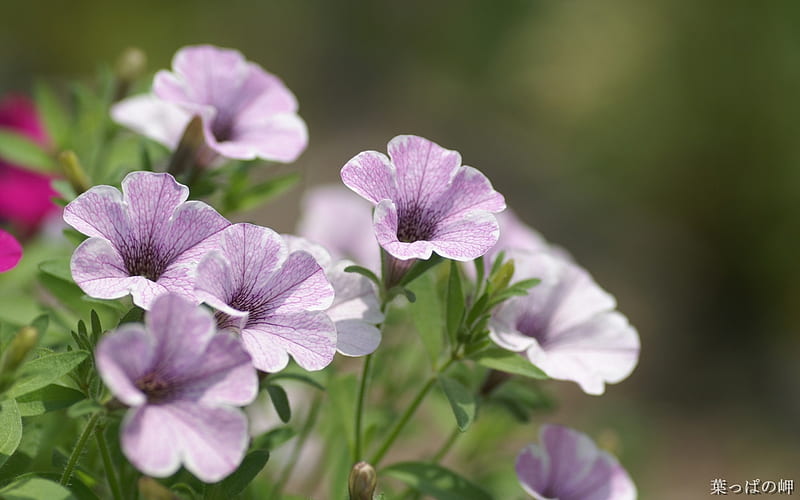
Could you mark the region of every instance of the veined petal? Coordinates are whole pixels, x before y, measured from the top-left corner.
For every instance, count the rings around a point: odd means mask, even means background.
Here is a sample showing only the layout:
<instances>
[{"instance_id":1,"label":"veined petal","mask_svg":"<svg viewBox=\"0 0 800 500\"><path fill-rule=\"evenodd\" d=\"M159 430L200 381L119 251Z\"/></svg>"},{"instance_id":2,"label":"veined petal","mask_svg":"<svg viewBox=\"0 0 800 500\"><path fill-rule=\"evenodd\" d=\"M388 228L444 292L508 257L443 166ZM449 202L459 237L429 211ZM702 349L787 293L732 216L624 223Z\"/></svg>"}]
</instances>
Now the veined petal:
<instances>
[{"instance_id":1,"label":"veined petal","mask_svg":"<svg viewBox=\"0 0 800 500\"><path fill-rule=\"evenodd\" d=\"M176 148L192 116L190 112L171 102L159 98L151 94L143 94L127 98L112 106L111 115L114 121L134 131L158 142L173 150Z\"/></svg>"},{"instance_id":2,"label":"veined petal","mask_svg":"<svg viewBox=\"0 0 800 500\"><path fill-rule=\"evenodd\" d=\"M226 106L236 95L244 82L249 69L243 56L239 51L206 45L184 47L175 54L172 64L175 74L163 71L157 74L154 83L154 92L161 98L177 102L201 103L215 106Z\"/></svg>"},{"instance_id":3,"label":"veined petal","mask_svg":"<svg viewBox=\"0 0 800 500\"><path fill-rule=\"evenodd\" d=\"M384 154L374 151L367 151L358 154L348 162L341 170L341 178L346 186L371 202L377 204L384 200L392 200L397 198L398 190L398 182L396 178L395 168Z\"/></svg>"},{"instance_id":4,"label":"veined petal","mask_svg":"<svg viewBox=\"0 0 800 500\"><path fill-rule=\"evenodd\" d=\"M196 266L203 254L216 246L216 240L210 239L229 226L230 222L221 215L212 206L200 201L189 201L182 204L175 209L160 243L165 247L173 262L185 262L192 260Z\"/></svg>"},{"instance_id":5,"label":"veined petal","mask_svg":"<svg viewBox=\"0 0 800 500\"><path fill-rule=\"evenodd\" d=\"M399 241L397 234L398 226L398 213L395 203L390 200L386 199L380 202L375 208L373 216L373 221L376 237L380 245L390 254L396 258L403 260L407 260L415 258L426 260L431 257L434 247L430 242L422 240L408 243Z\"/></svg>"},{"instance_id":6,"label":"veined petal","mask_svg":"<svg viewBox=\"0 0 800 500\"><path fill-rule=\"evenodd\" d=\"M447 187L461 164L461 155L456 151L448 150L431 141L421 137L412 135L400 135L392 139L388 144L388 152L392 163L396 169L396 175L399 199L403 201L414 201L420 205L427 206L436 199Z\"/></svg>"},{"instance_id":7,"label":"veined petal","mask_svg":"<svg viewBox=\"0 0 800 500\"><path fill-rule=\"evenodd\" d=\"M491 213L484 211L476 211L468 213L457 219L451 220L437 228L434 236L430 242L435 252L443 257L459 261L468 261L484 255L497 242L499 235L499 227L495 217Z\"/></svg>"},{"instance_id":8,"label":"veined petal","mask_svg":"<svg viewBox=\"0 0 800 500\"><path fill-rule=\"evenodd\" d=\"M114 334L103 337L97 346L96 359L99 374L114 396L124 403L131 406L138 406L145 403L147 397L135 385L136 380L146 374L152 367L155 355L154 339L150 336L140 324L125 324L116 330Z\"/></svg>"},{"instance_id":9,"label":"veined petal","mask_svg":"<svg viewBox=\"0 0 800 500\"><path fill-rule=\"evenodd\" d=\"M71 258L71 274L76 283L84 292L93 297L104 299L114 299L122 297L130 293L132 289L136 288L138 280L143 278L130 276L121 257L112 244L105 239L93 237L86 240L78 246Z\"/></svg>"},{"instance_id":10,"label":"veined petal","mask_svg":"<svg viewBox=\"0 0 800 500\"><path fill-rule=\"evenodd\" d=\"M305 238L289 234L282 234L281 236L284 240L290 253L298 251L308 252L327 273L332 264L331 256L326 248Z\"/></svg>"},{"instance_id":11,"label":"veined petal","mask_svg":"<svg viewBox=\"0 0 800 500\"><path fill-rule=\"evenodd\" d=\"M262 291L264 302L272 314L279 314L294 313L304 311L314 311L327 309L334 300L334 290L321 267L310 253L298 251L290 254L280 269L272 277L267 286Z\"/></svg>"},{"instance_id":12,"label":"veined petal","mask_svg":"<svg viewBox=\"0 0 800 500\"><path fill-rule=\"evenodd\" d=\"M226 276L217 274L214 278L231 282L230 288L235 292L244 289L251 290L250 294L254 296L263 294L259 291L265 288L275 272L283 265L286 260L288 253L285 243L278 233L270 229L255 225L242 223L233 225L224 230L220 235L220 249L230 268L230 275Z\"/></svg>"},{"instance_id":13,"label":"veined petal","mask_svg":"<svg viewBox=\"0 0 800 500\"><path fill-rule=\"evenodd\" d=\"M457 171L446 190L435 200L435 208L439 211L447 214L447 219L459 218L468 211L483 210L490 212L502 212L506 207L504 196L494 190L488 178L474 167L462 166Z\"/></svg>"},{"instance_id":14,"label":"veined petal","mask_svg":"<svg viewBox=\"0 0 800 500\"><path fill-rule=\"evenodd\" d=\"M156 477L166 477L177 471L181 463L181 447L176 434L178 426L173 423L174 419L166 406L148 405L143 405L128 412L122 424L121 438L121 447L127 459L138 469L148 475Z\"/></svg>"},{"instance_id":15,"label":"veined petal","mask_svg":"<svg viewBox=\"0 0 800 500\"><path fill-rule=\"evenodd\" d=\"M131 238L131 224L123 197L119 190L110 186L101 185L93 187L65 206L63 217L65 222L80 232L90 237L97 237L104 238L118 245L123 243Z\"/></svg>"},{"instance_id":16,"label":"veined petal","mask_svg":"<svg viewBox=\"0 0 800 500\"><path fill-rule=\"evenodd\" d=\"M282 113L262 117L259 121L252 120L246 123L235 122L232 129L231 137L222 142L213 137L206 136L209 146L220 154L228 158L247 159L261 158L286 163L294 162L307 146L308 140L308 131L305 123L296 113Z\"/></svg>"},{"instance_id":17,"label":"veined petal","mask_svg":"<svg viewBox=\"0 0 800 500\"><path fill-rule=\"evenodd\" d=\"M324 312L307 312L272 316L250 325L241 332L245 347L252 357L254 366L260 370L270 372L281 371L288 363L288 354L290 354L300 366L309 371L321 370L332 361L336 350L336 333L334 325Z\"/></svg>"},{"instance_id":18,"label":"veined petal","mask_svg":"<svg viewBox=\"0 0 800 500\"><path fill-rule=\"evenodd\" d=\"M173 213L188 197L189 191L187 187L178 183L171 174L138 171L129 174L122 180L123 200L126 206L135 241L142 242L152 240L165 244L164 238L168 224Z\"/></svg>"},{"instance_id":19,"label":"veined petal","mask_svg":"<svg viewBox=\"0 0 800 500\"><path fill-rule=\"evenodd\" d=\"M376 326L361 319L341 319L334 322L336 330L337 338L336 348L338 352L347 356L364 356L372 353L378 348L382 339L381 331Z\"/></svg>"}]
</instances>

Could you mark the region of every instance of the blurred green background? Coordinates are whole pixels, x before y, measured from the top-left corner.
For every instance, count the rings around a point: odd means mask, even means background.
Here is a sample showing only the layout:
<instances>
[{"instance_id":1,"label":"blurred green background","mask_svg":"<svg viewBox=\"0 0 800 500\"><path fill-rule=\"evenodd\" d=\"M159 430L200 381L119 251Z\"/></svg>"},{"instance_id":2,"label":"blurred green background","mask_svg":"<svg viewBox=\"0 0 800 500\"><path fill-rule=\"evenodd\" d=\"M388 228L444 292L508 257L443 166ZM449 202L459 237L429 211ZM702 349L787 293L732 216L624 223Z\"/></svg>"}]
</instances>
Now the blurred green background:
<instances>
[{"instance_id":1,"label":"blurred green background","mask_svg":"<svg viewBox=\"0 0 800 500\"><path fill-rule=\"evenodd\" d=\"M173 53L184 44L209 43L236 48L282 78L297 95L310 131L310 146L297 163L309 185L337 181L340 166L364 149L385 150L386 141L398 133L417 133L461 152L465 162L484 171L521 217L551 240L566 247L618 301L642 336L641 363L631 378L597 398L584 395L572 383L549 384L564 404L549 420L579 427L613 448L635 478L643 499L705 498L715 477L743 484L745 480L800 479L796 465L800 460L800 217L800 2L625 0L606 2L499 0L372 2L315 0L94 2L78 0L4 1L0 7L0 92L27 92L37 77L56 84L91 76L99 63L112 64L124 48L136 45L148 54L150 71L168 67ZM300 189L247 218L289 232L297 216ZM537 439L532 425L529 441Z\"/></svg>"}]
</instances>

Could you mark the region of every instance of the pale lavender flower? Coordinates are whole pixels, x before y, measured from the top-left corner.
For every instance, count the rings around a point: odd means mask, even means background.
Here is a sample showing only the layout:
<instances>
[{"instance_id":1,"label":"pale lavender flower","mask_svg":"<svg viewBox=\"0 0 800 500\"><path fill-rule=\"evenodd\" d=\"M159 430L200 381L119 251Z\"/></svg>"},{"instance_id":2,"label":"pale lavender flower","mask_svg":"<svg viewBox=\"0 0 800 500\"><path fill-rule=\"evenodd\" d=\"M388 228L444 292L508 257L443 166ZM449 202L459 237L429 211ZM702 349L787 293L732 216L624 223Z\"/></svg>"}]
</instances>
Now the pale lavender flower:
<instances>
[{"instance_id":1,"label":"pale lavender flower","mask_svg":"<svg viewBox=\"0 0 800 500\"><path fill-rule=\"evenodd\" d=\"M218 249L206 255L197 268L196 293L201 300L219 311L217 315L219 327L240 332L245 349L252 355L254 366L262 371L275 372L285 368L291 355L300 366L307 370L320 370L331 362L336 350L336 331L333 323L324 311L333 303L334 291L323 270L311 254L304 251L289 252L287 245L280 235L269 229L249 224L236 224L222 231Z\"/></svg>"},{"instance_id":2,"label":"pale lavender flower","mask_svg":"<svg viewBox=\"0 0 800 500\"><path fill-rule=\"evenodd\" d=\"M165 294L156 299L143 324L126 324L104 337L97 346L96 359L100 376L118 400L131 407L122 424L121 438L122 450L131 463L147 475L165 478L177 471L181 464L204 482L215 482L232 473L241 463L248 445L248 428L245 414L234 406L246 406L255 399L258 388L258 380L249 355L244 351L238 338L225 332L217 333L214 317L203 308L175 294Z\"/></svg>"},{"instance_id":3,"label":"pale lavender flower","mask_svg":"<svg viewBox=\"0 0 800 500\"><path fill-rule=\"evenodd\" d=\"M333 302L326 312L334 323L337 333L337 351L346 356L363 356L374 352L380 344L382 336L377 325L383 322L384 318L375 284L363 275L344 271L354 262L347 260L333 262L330 255L326 249L301 237L289 235L283 235L290 251L305 251L311 254L323 268L327 277L334 289L335 295Z\"/></svg>"},{"instance_id":4,"label":"pale lavender flower","mask_svg":"<svg viewBox=\"0 0 800 500\"><path fill-rule=\"evenodd\" d=\"M625 470L612 455L599 449L591 439L584 434L565 427L553 425L544 425L540 430L540 445L532 444L521 451L516 462L516 470L518 478L524 490L538 500L634 500L637 496L636 487Z\"/></svg>"},{"instance_id":5,"label":"pale lavender flower","mask_svg":"<svg viewBox=\"0 0 800 500\"><path fill-rule=\"evenodd\" d=\"M200 201L187 201L189 190L166 173L134 172L127 175L122 182L122 193L114 187L103 185L93 187L68 204L64 210L64 220L75 229L90 237L75 250L71 260L72 277L85 293L95 298L114 299L131 294L136 305L148 310L155 297L166 292L178 293L194 300L194 279L192 273L200 258L214 245L215 235L231 224L210 206Z\"/></svg>"},{"instance_id":6,"label":"pale lavender flower","mask_svg":"<svg viewBox=\"0 0 800 500\"><path fill-rule=\"evenodd\" d=\"M301 218L297 227L297 234L325 247L335 260L349 259L360 265L376 272L380 271L380 252L374 233L366 229L372 226L372 207L368 202L340 184L332 184L313 188L306 191L301 204Z\"/></svg>"},{"instance_id":7,"label":"pale lavender flower","mask_svg":"<svg viewBox=\"0 0 800 500\"><path fill-rule=\"evenodd\" d=\"M616 300L599 287L585 270L557 253L512 251L507 255L515 261L515 280L539 278L541 283L529 291L528 295L507 300L497 309L490 323L491 339L505 349L521 353L551 378L576 382L588 394L598 395L604 393L605 383L616 383L626 378L637 364L640 346L638 334L625 317L615 310Z\"/></svg>"},{"instance_id":8,"label":"pale lavender flower","mask_svg":"<svg viewBox=\"0 0 800 500\"><path fill-rule=\"evenodd\" d=\"M307 146L307 131L305 123L297 114L298 105L295 97L279 78L267 72L257 64L247 61L239 51L207 45L183 47L174 55L171 72L162 70L155 77L152 96L135 96L116 105L112 110L112 116L118 122L171 148L176 146L186 125L194 114L202 118L206 146L223 157L247 160L257 158L292 163Z\"/></svg>"},{"instance_id":9,"label":"pale lavender flower","mask_svg":"<svg viewBox=\"0 0 800 500\"><path fill-rule=\"evenodd\" d=\"M341 170L341 176L346 186L376 205L372 221L378 242L392 256L401 260L430 258L433 251L443 257L461 261L468 261L483 255L497 242L499 233L498 224L493 213L502 211L505 207L504 197L496 192L487 178L475 168L461 165L461 158L458 152L445 149L433 142L418 136L403 135L393 138L388 145L389 157L374 151L362 152L349 161Z\"/></svg>"},{"instance_id":10,"label":"pale lavender flower","mask_svg":"<svg viewBox=\"0 0 800 500\"><path fill-rule=\"evenodd\" d=\"M527 225L511 210L511 209L507 209L503 212L496 215L500 229L500 235L497 244L492 248L488 254L494 255L500 251L515 250L526 250L530 251L547 250L550 246L542 235Z\"/></svg>"}]
</instances>

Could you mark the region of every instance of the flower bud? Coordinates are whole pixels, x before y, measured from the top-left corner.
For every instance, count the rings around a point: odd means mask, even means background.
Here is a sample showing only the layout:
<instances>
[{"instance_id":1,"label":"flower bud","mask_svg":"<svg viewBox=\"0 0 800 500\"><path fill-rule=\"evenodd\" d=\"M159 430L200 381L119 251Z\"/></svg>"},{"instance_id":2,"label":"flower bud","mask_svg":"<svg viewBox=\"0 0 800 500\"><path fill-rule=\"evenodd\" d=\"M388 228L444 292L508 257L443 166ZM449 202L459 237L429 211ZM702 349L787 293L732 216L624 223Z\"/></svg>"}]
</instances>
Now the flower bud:
<instances>
[{"instance_id":1,"label":"flower bud","mask_svg":"<svg viewBox=\"0 0 800 500\"><path fill-rule=\"evenodd\" d=\"M509 260L502 264L502 265L494 275L490 277L489 284L489 289L491 293L494 293L504 289L508 286L515 271L514 260Z\"/></svg>"},{"instance_id":2,"label":"flower bud","mask_svg":"<svg viewBox=\"0 0 800 500\"><path fill-rule=\"evenodd\" d=\"M61 152L58 156L58 162L66 178L74 190L76 195L80 195L91 187L91 183L79 160L74 152L69 150Z\"/></svg>"},{"instance_id":3,"label":"flower bud","mask_svg":"<svg viewBox=\"0 0 800 500\"><path fill-rule=\"evenodd\" d=\"M31 326L25 326L20 329L10 343L0 358L0 392L4 391L12 385L14 380L14 374L19 366L23 363L30 351L36 346L38 339L38 332L36 328Z\"/></svg>"},{"instance_id":4,"label":"flower bud","mask_svg":"<svg viewBox=\"0 0 800 500\"><path fill-rule=\"evenodd\" d=\"M122 52L116 63L116 74L119 79L126 82L132 82L144 73L147 63L147 59L146 55L141 49L134 47L129 47Z\"/></svg>"},{"instance_id":5,"label":"flower bud","mask_svg":"<svg viewBox=\"0 0 800 500\"><path fill-rule=\"evenodd\" d=\"M372 500L377 483L377 475L375 469L369 464L363 461L355 464L351 470L348 481L349 491L349 496L350 500Z\"/></svg>"},{"instance_id":6,"label":"flower bud","mask_svg":"<svg viewBox=\"0 0 800 500\"><path fill-rule=\"evenodd\" d=\"M200 168L202 151L205 143L202 121L199 115L195 115L187 125L179 142L171 157L167 171L175 176L180 176L187 173L190 178L196 177L196 170Z\"/></svg>"}]
</instances>

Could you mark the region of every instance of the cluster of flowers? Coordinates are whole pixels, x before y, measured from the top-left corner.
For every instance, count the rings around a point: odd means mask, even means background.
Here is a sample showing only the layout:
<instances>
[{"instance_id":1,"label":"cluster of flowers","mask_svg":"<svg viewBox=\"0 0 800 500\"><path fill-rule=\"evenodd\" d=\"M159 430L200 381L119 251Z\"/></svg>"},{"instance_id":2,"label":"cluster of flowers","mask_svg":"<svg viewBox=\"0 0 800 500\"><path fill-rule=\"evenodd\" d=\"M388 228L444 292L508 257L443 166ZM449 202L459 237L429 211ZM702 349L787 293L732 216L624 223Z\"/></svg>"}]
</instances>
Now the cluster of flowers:
<instances>
[{"instance_id":1,"label":"cluster of flowers","mask_svg":"<svg viewBox=\"0 0 800 500\"><path fill-rule=\"evenodd\" d=\"M123 453L142 472L160 478L174 473L182 464L204 482L215 482L237 469L248 446L247 421L240 408L252 402L258 390L258 373L284 370L291 358L305 370L321 370L331 363L336 352L350 356L370 355L380 345L383 299L375 283L363 275L345 271L354 263L380 273L387 284L396 283L414 262L437 256L465 263L483 256L488 267L501 253L514 261L514 280L537 278L542 281L526 295L512 297L496 306L489 323L490 338L497 346L520 354L552 378L576 382L587 394L602 395L606 383L617 383L629 375L638 361L639 337L615 303L565 251L553 246L507 211L505 201L481 172L462 163L460 154L419 136L403 135L390 140L387 154L366 150L348 161L340 172L345 186L316 188L307 195L297 236L279 234L267 228L249 224L232 224L205 202L188 200L190 190L168 173L132 172L121 182L121 191L111 186L94 186L64 207L63 220L88 238L76 248L71 260L72 278L89 297L112 300L130 295L136 305L147 311L144 324L125 324L101 339L95 355L100 376L119 402L129 407L121 435ZM223 158L294 161L308 143L305 124L297 114L297 100L281 81L233 50L201 46L180 49L173 61L173 71L158 72L150 94L128 98L112 108L114 120L175 150L194 116L201 119L204 143L196 158L204 168L214 168ZM581 433L558 426L543 426L539 444L526 447L517 458L517 472L524 489L536 498L585 499L628 499L636 496L634 484L616 460ZM11 237L0 232L0 269L12 267L4 238Z\"/></svg>"}]
</instances>

